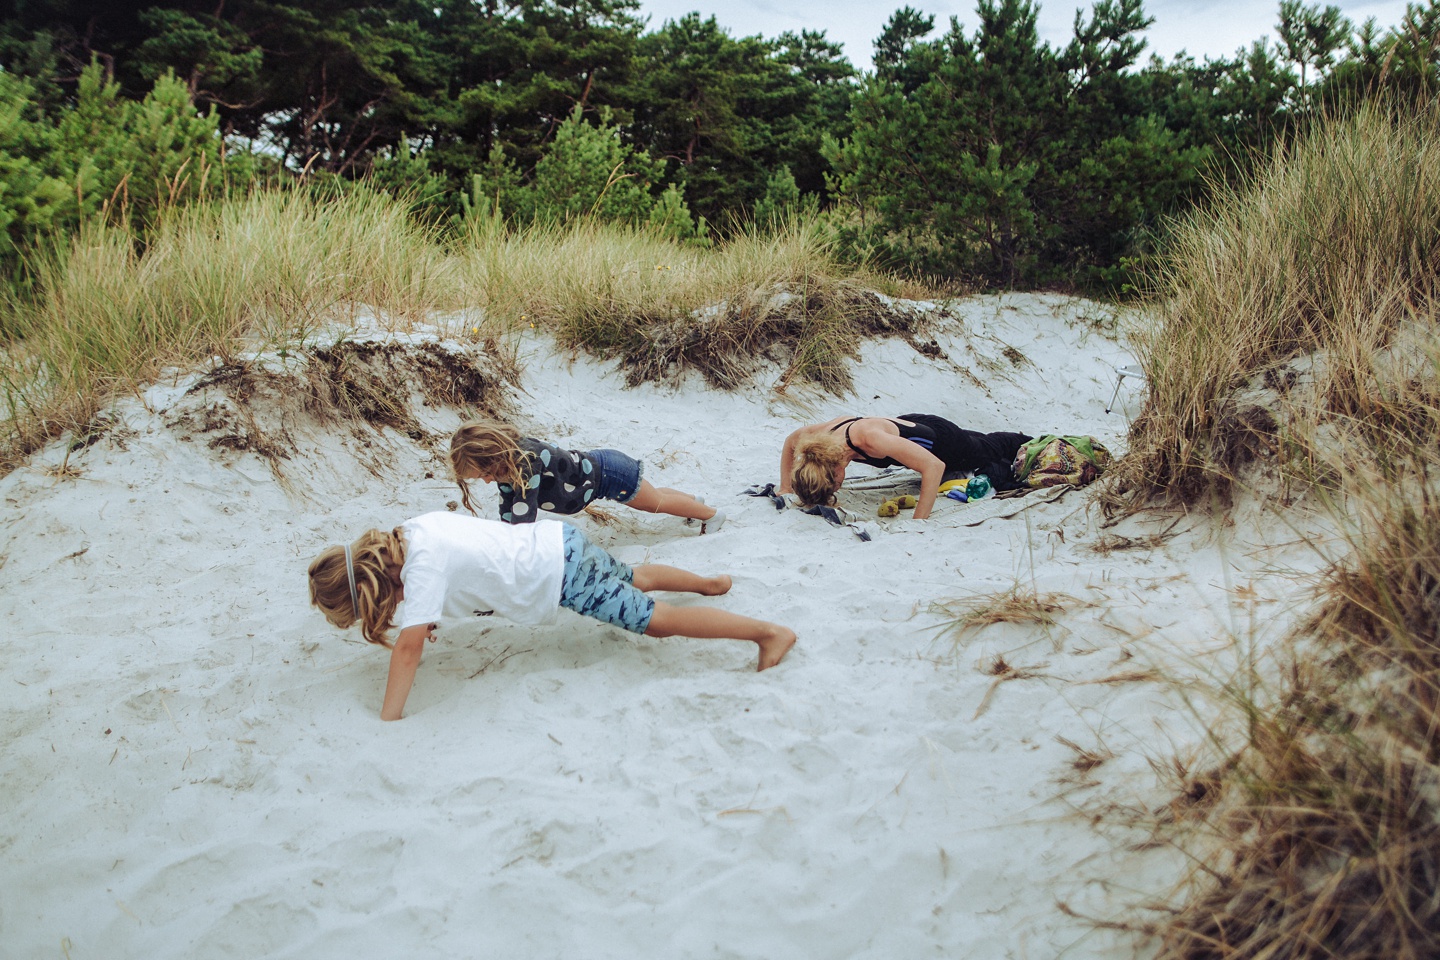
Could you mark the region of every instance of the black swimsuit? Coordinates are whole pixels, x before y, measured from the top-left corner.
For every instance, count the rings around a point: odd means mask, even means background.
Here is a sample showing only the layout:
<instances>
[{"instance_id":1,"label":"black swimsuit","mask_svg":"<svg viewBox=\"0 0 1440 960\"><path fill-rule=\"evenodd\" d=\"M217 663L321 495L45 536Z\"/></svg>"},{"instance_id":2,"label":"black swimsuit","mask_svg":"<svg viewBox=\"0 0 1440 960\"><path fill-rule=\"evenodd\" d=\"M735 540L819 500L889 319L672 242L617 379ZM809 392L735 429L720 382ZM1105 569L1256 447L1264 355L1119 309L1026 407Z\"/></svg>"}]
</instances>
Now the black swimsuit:
<instances>
[{"instance_id":1,"label":"black swimsuit","mask_svg":"<svg viewBox=\"0 0 1440 960\"><path fill-rule=\"evenodd\" d=\"M901 437L929 451L945 464L946 474L975 472L987 474L996 490L1012 489L1015 485L1010 465L1019 447L1031 439L1029 435L1013 432L982 433L961 428L941 416L912 413L890 419L897 425ZM869 455L855 446L850 437L850 425L864 418L854 417L837 424L830 431L844 427L847 446L857 454L857 461L876 467L887 467L899 464L891 457L877 458Z\"/></svg>"},{"instance_id":2,"label":"black swimsuit","mask_svg":"<svg viewBox=\"0 0 1440 960\"><path fill-rule=\"evenodd\" d=\"M894 422L899 430L901 438L912 442L931 452L935 452L936 432L929 426L917 421L913 423L902 423L899 419L887 418ZM832 432L843 426L845 430L844 438L847 446L858 455L855 459L866 464L877 467L886 467L898 465L898 461L888 457L882 458L874 458L853 444L850 434L850 425L864 418L856 417L844 421L831 428ZM908 415L903 419L911 419Z\"/></svg>"}]
</instances>

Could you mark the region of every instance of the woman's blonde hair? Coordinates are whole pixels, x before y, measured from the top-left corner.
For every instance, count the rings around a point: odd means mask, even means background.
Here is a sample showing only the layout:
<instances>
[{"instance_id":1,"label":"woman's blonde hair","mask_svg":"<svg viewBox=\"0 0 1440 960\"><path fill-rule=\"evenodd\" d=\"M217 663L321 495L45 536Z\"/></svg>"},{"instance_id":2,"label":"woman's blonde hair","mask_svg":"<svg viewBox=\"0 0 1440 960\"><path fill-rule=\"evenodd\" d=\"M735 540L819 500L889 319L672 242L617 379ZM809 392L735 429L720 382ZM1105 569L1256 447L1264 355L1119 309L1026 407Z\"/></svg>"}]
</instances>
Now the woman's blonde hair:
<instances>
[{"instance_id":1,"label":"woman's blonde hair","mask_svg":"<svg viewBox=\"0 0 1440 960\"><path fill-rule=\"evenodd\" d=\"M798 441L795 446L791 480L791 486L803 504L807 506L826 506L833 504L838 486L835 479L839 472L848 461L848 455L844 446L832 433L826 432L807 437Z\"/></svg>"},{"instance_id":2,"label":"woman's blonde hair","mask_svg":"<svg viewBox=\"0 0 1440 960\"><path fill-rule=\"evenodd\" d=\"M328 546L308 567L310 599L313 606L319 608L329 622L343 630L360 621L366 641L389 648L388 631L394 627L393 618L398 602L399 588L390 577L389 569L403 567L405 552L400 527L388 533L375 529L368 530L351 544L351 563L354 575L355 597L353 603L344 546Z\"/></svg>"},{"instance_id":3,"label":"woman's blonde hair","mask_svg":"<svg viewBox=\"0 0 1440 960\"><path fill-rule=\"evenodd\" d=\"M468 483L460 474L475 472L488 474L518 491L524 491L526 483L525 470L530 455L518 445L522 436L513 426L497 421L484 420L463 424L452 436L449 457L453 473L461 492L462 505L472 514L476 513L470 498Z\"/></svg>"}]
</instances>

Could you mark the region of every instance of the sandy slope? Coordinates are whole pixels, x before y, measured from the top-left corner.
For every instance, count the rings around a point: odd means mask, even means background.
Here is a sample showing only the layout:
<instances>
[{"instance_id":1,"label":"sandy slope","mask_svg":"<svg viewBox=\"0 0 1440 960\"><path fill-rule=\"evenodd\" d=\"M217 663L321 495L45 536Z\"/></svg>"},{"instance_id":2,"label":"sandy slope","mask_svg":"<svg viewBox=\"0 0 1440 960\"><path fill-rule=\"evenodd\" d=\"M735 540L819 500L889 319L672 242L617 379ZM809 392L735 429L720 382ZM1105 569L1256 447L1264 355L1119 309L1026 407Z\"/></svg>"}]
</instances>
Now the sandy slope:
<instances>
[{"instance_id":1,"label":"sandy slope","mask_svg":"<svg viewBox=\"0 0 1440 960\"><path fill-rule=\"evenodd\" d=\"M799 423L841 413L939 412L973 428L1091 433L1119 450L1138 388L1127 380L1120 413L1104 414L1124 350L1105 334L1104 308L1055 296L965 300L932 329L944 357L927 357L900 340L867 345L854 398L777 398L766 381L731 395L688 386L626 390L614 370L531 344L517 407L535 433L578 446L613 445L643 459L651 481L701 493L732 516L717 534L612 507L613 521L577 520L617 555L736 576L724 607L793 625L801 642L781 667L756 676L753 648L735 642L637 639L567 613L556 628L455 624L427 654L403 723L377 720L386 655L333 631L306 603L303 568L319 547L455 499L433 450L393 434L363 440L343 429L300 434L282 486L255 454L214 451L185 431L183 414L206 402L179 381L117 408L125 427L68 460L77 476L59 476L60 445L0 481L3 665L0 669L0 953L7 957L1021 957L1128 956L1135 941L1066 915L1059 903L1104 919L1169 886L1183 865L1171 850L1134 851L1117 809L1163 805L1169 795L1148 764L1190 750L1202 722L1171 685L1144 678L1153 667L1177 676L1223 675L1237 655L1282 629L1302 585L1282 572L1314 565L1286 527L1254 509L1228 525L1183 519L1161 547L1096 552L1101 535L1146 536L1174 519L1141 519L1104 531L1085 491L969 527L986 505L943 504L932 521L877 521L874 541L737 492L775 477L782 438ZM995 626L954 639L930 603L997 593L1019 583L1068 595L1055 627ZM1112 757L1086 772L1061 738ZM456 411L423 410L429 429L449 434ZM990 672L998 654L1022 675L1000 680ZM850 493L848 505L868 511L874 495Z\"/></svg>"}]
</instances>

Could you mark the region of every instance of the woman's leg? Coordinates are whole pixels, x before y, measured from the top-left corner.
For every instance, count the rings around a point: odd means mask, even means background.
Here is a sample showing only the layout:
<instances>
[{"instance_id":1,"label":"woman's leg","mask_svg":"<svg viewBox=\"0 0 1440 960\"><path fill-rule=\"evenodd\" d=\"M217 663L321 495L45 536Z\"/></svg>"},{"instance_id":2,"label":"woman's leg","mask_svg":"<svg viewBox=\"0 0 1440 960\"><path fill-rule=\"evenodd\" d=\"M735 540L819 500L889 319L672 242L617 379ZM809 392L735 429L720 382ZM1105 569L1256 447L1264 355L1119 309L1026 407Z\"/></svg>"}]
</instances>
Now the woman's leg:
<instances>
[{"instance_id":1,"label":"woman's leg","mask_svg":"<svg viewBox=\"0 0 1440 960\"><path fill-rule=\"evenodd\" d=\"M731 590L732 578L724 574L711 577L704 577L679 568L658 564L640 564L633 567L633 583L636 588L645 592L654 591L685 592L711 596L721 595Z\"/></svg>"},{"instance_id":2,"label":"woman's leg","mask_svg":"<svg viewBox=\"0 0 1440 960\"><path fill-rule=\"evenodd\" d=\"M708 607L678 607L657 601L646 632L647 636L661 638L678 635L696 638L725 638L755 642L760 648L757 670L762 671L779 663L796 641L795 631L779 625Z\"/></svg>"},{"instance_id":3,"label":"woman's leg","mask_svg":"<svg viewBox=\"0 0 1440 960\"><path fill-rule=\"evenodd\" d=\"M669 488L656 488L647 481L642 480L634 496L627 501L623 501L625 505L644 512L657 513L705 521L711 519L719 512L714 508L702 503L689 494Z\"/></svg>"}]
</instances>

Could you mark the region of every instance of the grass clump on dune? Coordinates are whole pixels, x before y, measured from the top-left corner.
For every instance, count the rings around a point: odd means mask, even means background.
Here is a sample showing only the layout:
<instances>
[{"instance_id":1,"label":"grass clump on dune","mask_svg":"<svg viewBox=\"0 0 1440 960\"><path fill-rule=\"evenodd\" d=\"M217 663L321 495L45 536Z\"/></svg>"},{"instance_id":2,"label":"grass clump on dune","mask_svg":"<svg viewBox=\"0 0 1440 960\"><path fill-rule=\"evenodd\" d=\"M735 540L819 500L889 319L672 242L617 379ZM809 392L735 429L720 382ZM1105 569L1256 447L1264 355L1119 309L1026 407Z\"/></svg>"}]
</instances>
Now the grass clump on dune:
<instances>
[{"instance_id":1,"label":"grass clump on dune","mask_svg":"<svg viewBox=\"0 0 1440 960\"><path fill-rule=\"evenodd\" d=\"M659 379L691 369L699 370L713 385L730 389L745 381L772 348L781 347L790 380L808 381L835 392L850 387L847 362L865 334L908 332L911 322L871 292L876 289L900 292L895 280L841 265L825 232L815 221L793 220L772 232L743 231L714 249L687 247L644 230L623 229L588 221L511 231L493 219L476 219L459 245L462 281L469 297L495 317L553 332L560 343L622 360L631 384Z\"/></svg>"},{"instance_id":2,"label":"grass clump on dune","mask_svg":"<svg viewBox=\"0 0 1440 960\"><path fill-rule=\"evenodd\" d=\"M1351 500L1359 514L1346 530L1350 551L1325 576L1319 608L1299 630L1303 643L1283 684L1256 679L1266 702L1231 691L1246 732L1243 745L1228 758L1192 832L1181 840L1198 864L1169 918L1158 926L1162 958L1192 960L1243 958L1422 960L1440 955L1440 590L1440 510L1431 473L1404 483L1382 484Z\"/></svg>"},{"instance_id":3,"label":"grass clump on dune","mask_svg":"<svg viewBox=\"0 0 1440 960\"><path fill-rule=\"evenodd\" d=\"M1157 497L1187 504L1214 494L1227 495L1236 471L1256 449L1247 437L1268 427L1247 416L1242 387L1270 375L1272 385L1286 387L1293 376L1286 362L1318 351L1326 355L1326 369L1313 372L1317 382L1305 435L1327 418L1370 430L1379 415L1408 420L1414 413L1409 380L1424 370L1397 377L1384 350L1406 322L1433 323L1440 286L1440 118L1434 110L1399 116L1372 105L1346 119L1324 124L1277 154L1252 182L1220 193L1214 205L1180 225L1156 278L1152 309L1160 322L1137 335L1137 347L1149 386L1149 399L1130 429L1130 453L1115 471L1121 495L1133 503Z\"/></svg>"},{"instance_id":4,"label":"grass clump on dune","mask_svg":"<svg viewBox=\"0 0 1440 960\"><path fill-rule=\"evenodd\" d=\"M1342 534L1330 567L1320 578L1317 610L1297 628L1285 670L1250 667L1250 675L1221 694L1235 710L1239 739L1215 735L1223 757L1179 839L1197 866L1162 922L1153 926L1165 958L1365 958L1411 960L1440 956L1440 461L1440 116L1435 109L1404 115L1369 107L1320 127L1282 152L1255 180L1183 226L1159 281L1158 325L1138 338L1151 394L1131 433L1131 452L1112 473L1111 505L1130 508L1160 500L1179 505L1230 497L1247 461L1265 455L1287 491L1310 495Z\"/></svg>"},{"instance_id":5,"label":"grass clump on dune","mask_svg":"<svg viewBox=\"0 0 1440 960\"><path fill-rule=\"evenodd\" d=\"M410 221L392 200L363 192L322 202L298 193L261 193L244 200L171 209L142 240L124 227L97 226L83 233L70 247L36 260L38 298L11 306L8 328L13 332L0 357L0 409L5 429L0 445L0 462L11 462L54 435L84 423L114 395L148 381L167 365L192 365L216 356L227 362L248 345L284 347L302 340L320 325L364 303L395 317L418 317L428 310L457 302L448 267L430 232Z\"/></svg>"},{"instance_id":6,"label":"grass clump on dune","mask_svg":"<svg viewBox=\"0 0 1440 960\"><path fill-rule=\"evenodd\" d=\"M533 328L553 334L561 344L620 359L632 384L699 369L712 384L728 388L743 383L765 357L787 365L786 382L803 380L837 392L850 384L846 363L864 334L909 333L917 315L893 308L871 289L900 292L895 282L839 263L820 227L800 220L771 232L746 231L711 249L688 246L647 229L599 223L591 219L516 229L494 218L476 216L451 233L415 221L402 201L366 189L328 198L297 190L167 210L142 237L124 227L95 226L64 249L34 259L36 297L5 304L0 330L0 470L12 465L52 437L81 428L115 396L149 382L165 366L194 367L217 357L225 364L254 349L299 350L323 327L351 322L363 308L396 328L427 319L451 335L485 341L493 351L506 352L507 333Z\"/></svg>"}]
</instances>

